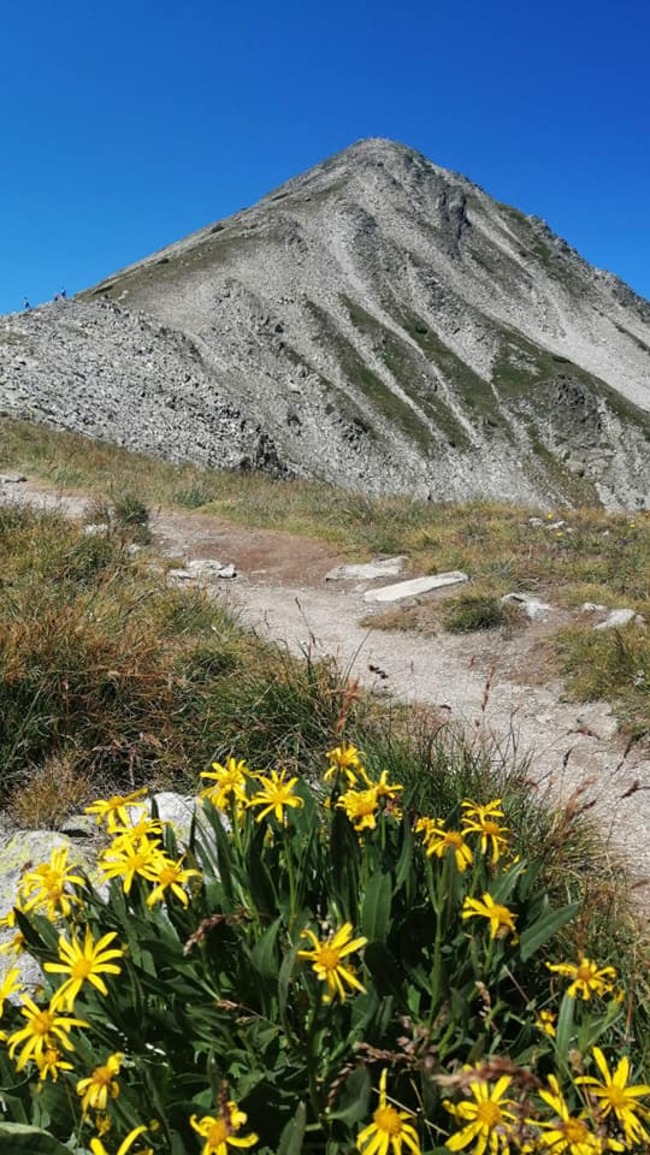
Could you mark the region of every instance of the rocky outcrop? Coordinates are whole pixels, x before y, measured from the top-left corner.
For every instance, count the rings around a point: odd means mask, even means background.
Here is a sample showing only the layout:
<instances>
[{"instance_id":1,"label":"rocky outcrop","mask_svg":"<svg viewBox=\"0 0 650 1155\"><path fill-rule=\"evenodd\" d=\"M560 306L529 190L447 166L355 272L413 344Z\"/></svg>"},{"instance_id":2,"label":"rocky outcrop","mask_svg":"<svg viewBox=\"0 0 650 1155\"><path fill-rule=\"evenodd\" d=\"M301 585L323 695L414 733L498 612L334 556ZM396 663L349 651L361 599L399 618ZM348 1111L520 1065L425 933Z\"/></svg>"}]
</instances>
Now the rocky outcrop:
<instances>
[{"instance_id":1,"label":"rocky outcrop","mask_svg":"<svg viewBox=\"0 0 650 1155\"><path fill-rule=\"evenodd\" d=\"M276 475L312 477L372 493L405 492L435 500L487 496L546 502L600 501L609 506L647 506L650 471L650 307L614 276L592 268L542 221L496 202L465 178L440 168L409 148L381 140L368 139L269 193L257 206L218 222L123 271L78 297L0 320L0 411L75 430L176 461L191 460L211 468L264 469Z\"/></svg>"}]
</instances>

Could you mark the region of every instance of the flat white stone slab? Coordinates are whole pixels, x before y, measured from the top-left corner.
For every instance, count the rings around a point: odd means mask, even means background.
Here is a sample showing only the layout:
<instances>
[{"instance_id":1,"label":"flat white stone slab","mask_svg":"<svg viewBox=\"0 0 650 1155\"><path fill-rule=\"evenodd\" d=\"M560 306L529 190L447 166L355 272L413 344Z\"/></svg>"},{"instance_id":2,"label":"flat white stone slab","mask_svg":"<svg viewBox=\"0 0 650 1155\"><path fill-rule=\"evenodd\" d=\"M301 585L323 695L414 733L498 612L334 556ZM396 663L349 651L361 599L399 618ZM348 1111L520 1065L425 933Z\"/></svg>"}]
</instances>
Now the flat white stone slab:
<instances>
[{"instance_id":1,"label":"flat white stone slab","mask_svg":"<svg viewBox=\"0 0 650 1155\"><path fill-rule=\"evenodd\" d=\"M600 631L622 627L632 622L638 625L642 625L644 621L643 617L630 608L620 608L611 611L606 620L595 626L594 629Z\"/></svg>"},{"instance_id":2,"label":"flat white stone slab","mask_svg":"<svg viewBox=\"0 0 650 1155\"><path fill-rule=\"evenodd\" d=\"M426 593L442 587L466 582L469 580L468 575L459 570L445 573L412 579L366 591L363 596L365 601L382 603L387 602L392 602Z\"/></svg>"},{"instance_id":3,"label":"flat white stone slab","mask_svg":"<svg viewBox=\"0 0 650 1155\"><path fill-rule=\"evenodd\" d=\"M383 577L397 576L403 571L407 558L401 554L400 556L382 559L373 559L370 563L348 564L340 565L328 572L325 577L325 581L346 580L371 580Z\"/></svg>"}]
</instances>

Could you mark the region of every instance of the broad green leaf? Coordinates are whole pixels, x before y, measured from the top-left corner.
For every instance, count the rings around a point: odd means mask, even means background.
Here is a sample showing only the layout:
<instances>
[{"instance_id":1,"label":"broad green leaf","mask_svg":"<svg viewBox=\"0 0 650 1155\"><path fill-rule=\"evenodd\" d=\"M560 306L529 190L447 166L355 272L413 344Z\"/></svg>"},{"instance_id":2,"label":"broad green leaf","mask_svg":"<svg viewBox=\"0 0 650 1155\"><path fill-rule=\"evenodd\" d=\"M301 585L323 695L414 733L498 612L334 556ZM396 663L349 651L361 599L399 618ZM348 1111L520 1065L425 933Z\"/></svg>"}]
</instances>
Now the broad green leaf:
<instances>
[{"instance_id":1,"label":"broad green leaf","mask_svg":"<svg viewBox=\"0 0 650 1155\"><path fill-rule=\"evenodd\" d=\"M296 1113L283 1130L277 1151L277 1155L302 1155L303 1146L306 1124L306 1108L305 1103L301 1102L298 1107Z\"/></svg>"},{"instance_id":2,"label":"broad green leaf","mask_svg":"<svg viewBox=\"0 0 650 1155\"><path fill-rule=\"evenodd\" d=\"M70 1148L64 1145L52 1135L36 1127L14 1123L0 1122L0 1155L70 1155Z\"/></svg>"},{"instance_id":3,"label":"broad green leaf","mask_svg":"<svg viewBox=\"0 0 650 1155\"><path fill-rule=\"evenodd\" d=\"M371 1079L368 1067L364 1065L355 1068L344 1082L338 1097L336 1109L328 1112L328 1118L342 1122L348 1126L352 1126L367 1118L369 1114L369 1107L371 1091Z\"/></svg>"},{"instance_id":4,"label":"broad green leaf","mask_svg":"<svg viewBox=\"0 0 650 1155\"><path fill-rule=\"evenodd\" d=\"M403 837L402 847L396 868L395 877L395 882L396 888L401 888L406 882L407 886L407 890L412 888L407 884L414 882L412 865L414 849L414 844L411 824L408 815L405 814L402 827Z\"/></svg>"},{"instance_id":5,"label":"broad green leaf","mask_svg":"<svg viewBox=\"0 0 650 1155\"><path fill-rule=\"evenodd\" d=\"M267 929L256 943L251 952L251 959L256 970L263 979L270 979L275 977L278 970L276 956L276 943L282 920L278 918Z\"/></svg>"},{"instance_id":6,"label":"broad green leaf","mask_svg":"<svg viewBox=\"0 0 650 1155\"><path fill-rule=\"evenodd\" d=\"M363 900L360 918L360 931L370 941L385 940L390 928L390 917L393 885L391 875L378 873L372 876L369 880Z\"/></svg>"},{"instance_id":7,"label":"broad green leaf","mask_svg":"<svg viewBox=\"0 0 650 1155\"><path fill-rule=\"evenodd\" d=\"M556 1030L556 1046L557 1054L566 1061L571 1043L572 1043L575 1031L574 1024L574 1020L575 1000L565 993L561 1003Z\"/></svg>"},{"instance_id":8,"label":"broad green leaf","mask_svg":"<svg viewBox=\"0 0 650 1155\"><path fill-rule=\"evenodd\" d=\"M401 999L402 991L402 973L392 953L382 941L376 941L368 944L364 951L364 962L371 974L380 994L391 993Z\"/></svg>"},{"instance_id":9,"label":"broad green leaf","mask_svg":"<svg viewBox=\"0 0 650 1155\"><path fill-rule=\"evenodd\" d=\"M520 954L523 962L527 962L544 944L550 940L557 931L574 917L580 908L580 903L576 902L559 909L546 912L531 926L522 932L520 939Z\"/></svg>"}]
</instances>

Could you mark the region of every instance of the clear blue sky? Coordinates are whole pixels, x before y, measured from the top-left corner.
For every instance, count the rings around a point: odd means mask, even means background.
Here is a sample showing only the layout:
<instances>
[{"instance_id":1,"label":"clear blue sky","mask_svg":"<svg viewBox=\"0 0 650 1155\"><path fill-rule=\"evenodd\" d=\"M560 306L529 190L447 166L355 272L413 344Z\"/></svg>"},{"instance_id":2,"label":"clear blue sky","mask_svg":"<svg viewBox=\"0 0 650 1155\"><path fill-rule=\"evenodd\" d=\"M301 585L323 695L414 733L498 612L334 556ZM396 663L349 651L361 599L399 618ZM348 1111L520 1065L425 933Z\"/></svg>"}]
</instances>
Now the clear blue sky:
<instances>
[{"instance_id":1,"label":"clear blue sky","mask_svg":"<svg viewBox=\"0 0 650 1155\"><path fill-rule=\"evenodd\" d=\"M419 149L438 163L462 172L499 199L541 216L593 263L614 271L650 298L650 8L645 0L399 0L260 3L256 0L3 0L0 36L0 313L20 308L25 294L34 302L46 300L64 285L70 294L203 225L250 204L275 185L364 136L386 136Z\"/></svg>"}]
</instances>

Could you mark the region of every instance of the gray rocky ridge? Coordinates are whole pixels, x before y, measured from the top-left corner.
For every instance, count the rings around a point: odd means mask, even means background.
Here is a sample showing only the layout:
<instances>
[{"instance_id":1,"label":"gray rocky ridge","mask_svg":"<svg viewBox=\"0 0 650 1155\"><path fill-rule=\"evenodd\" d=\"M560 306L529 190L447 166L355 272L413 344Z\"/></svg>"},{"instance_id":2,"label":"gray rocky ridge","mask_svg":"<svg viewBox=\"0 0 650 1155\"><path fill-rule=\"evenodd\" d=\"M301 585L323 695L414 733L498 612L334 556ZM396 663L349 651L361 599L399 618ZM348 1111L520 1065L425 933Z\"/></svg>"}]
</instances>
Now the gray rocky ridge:
<instances>
[{"instance_id":1,"label":"gray rocky ridge","mask_svg":"<svg viewBox=\"0 0 650 1155\"><path fill-rule=\"evenodd\" d=\"M120 272L74 299L0 318L0 412L84 433L174 461L189 460L210 468L264 469L278 476L311 477L373 494L402 492L438 500L477 496L541 502L600 501L610 508L650 505L650 305L611 274L593 268L541 221L497 202L466 178L440 168L412 149L382 139L363 140L270 193L254 207L217 222Z\"/></svg>"}]
</instances>

